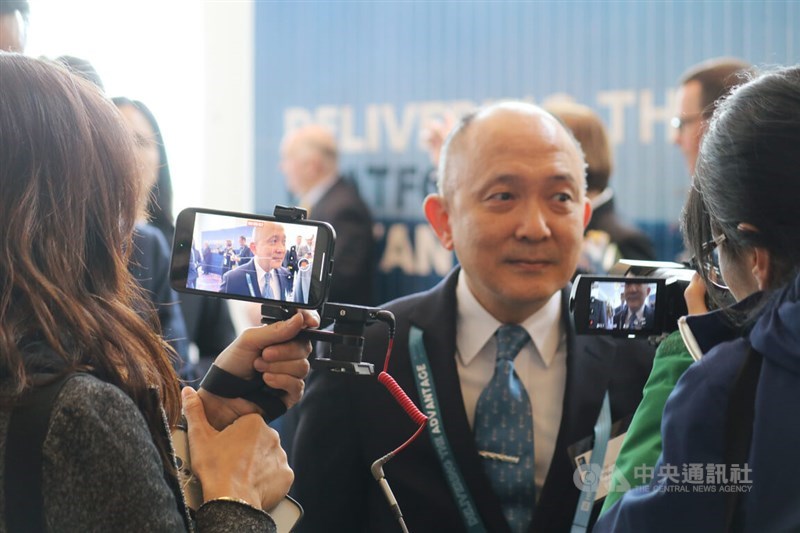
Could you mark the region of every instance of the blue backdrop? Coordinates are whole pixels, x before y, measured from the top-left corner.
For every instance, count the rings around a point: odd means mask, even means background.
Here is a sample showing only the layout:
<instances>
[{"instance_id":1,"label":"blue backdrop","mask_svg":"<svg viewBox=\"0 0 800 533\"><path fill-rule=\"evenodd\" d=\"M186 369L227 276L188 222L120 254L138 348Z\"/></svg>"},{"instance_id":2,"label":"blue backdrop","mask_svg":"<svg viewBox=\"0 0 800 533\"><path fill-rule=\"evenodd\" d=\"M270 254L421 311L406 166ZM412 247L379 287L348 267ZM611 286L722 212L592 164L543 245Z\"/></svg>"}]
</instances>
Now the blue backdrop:
<instances>
[{"instance_id":1,"label":"blue backdrop","mask_svg":"<svg viewBox=\"0 0 800 533\"><path fill-rule=\"evenodd\" d=\"M275 204L291 201L278 168L280 140L287 130L311 121L328 124L338 136L342 155L341 170L355 180L374 214L379 237L378 294L384 300L432 285L453 263L453 258L439 247L423 219L420 202L433 188L427 177L430 166L419 141L420 126L448 112L457 114L487 101L511 98L543 103L552 98L569 97L595 108L605 120L612 138L616 162L611 184L616 193L618 209L652 235L662 259L672 259L680 247L676 223L689 181L685 163L671 140L670 122L677 80L686 67L713 56L732 55L760 65L798 63L800 6L794 2L487 2L255 2L255 69L256 209L269 214Z\"/></svg>"}]
</instances>

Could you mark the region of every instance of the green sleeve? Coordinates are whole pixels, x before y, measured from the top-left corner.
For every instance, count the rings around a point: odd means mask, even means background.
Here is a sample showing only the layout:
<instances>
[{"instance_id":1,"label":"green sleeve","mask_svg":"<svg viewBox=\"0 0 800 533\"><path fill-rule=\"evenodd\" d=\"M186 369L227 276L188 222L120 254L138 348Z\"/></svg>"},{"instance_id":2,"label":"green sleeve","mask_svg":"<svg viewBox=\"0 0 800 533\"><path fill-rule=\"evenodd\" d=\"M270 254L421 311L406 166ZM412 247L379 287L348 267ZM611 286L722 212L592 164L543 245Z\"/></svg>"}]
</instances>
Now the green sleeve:
<instances>
[{"instance_id":1,"label":"green sleeve","mask_svg":"<svg viewBox=\"0 0 800 533\"><path fill-rule=\"evenodd\" d=\"M694 361L684 344L679 332L675 331L664 340L657 349L651 373L643 391L643 398L634 415L619 454L609 487L609 492L605 499L601 514L610 508L627 490L643 484L644 478L641 471L637 472L643 465L653 467L662 451L661 422L664 406L678 380L684 372Z\"/></svg>"}]
</instances>

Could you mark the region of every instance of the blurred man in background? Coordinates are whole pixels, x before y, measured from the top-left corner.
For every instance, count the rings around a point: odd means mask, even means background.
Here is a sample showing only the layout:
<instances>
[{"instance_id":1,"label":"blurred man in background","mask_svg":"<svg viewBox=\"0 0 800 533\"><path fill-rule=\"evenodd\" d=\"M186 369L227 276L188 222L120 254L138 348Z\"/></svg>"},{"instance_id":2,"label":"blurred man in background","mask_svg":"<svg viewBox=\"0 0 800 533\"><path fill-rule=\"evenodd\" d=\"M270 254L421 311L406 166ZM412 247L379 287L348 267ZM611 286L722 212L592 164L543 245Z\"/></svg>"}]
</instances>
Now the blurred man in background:
<instances>
[{"instance_id":1,"label":"blurred man in background","mask_svg":"<svg viewBox=\"0 0 800 533\"><path fill-rule=\"evenodd\" d=\"M672 120L672 125L676 131L675 142L685 157L689 172L693 175L702 137L705 133L708 121L713 113L718 100L728 94L733 87L745 81L744 76L751 67L750 63L734 58L714 58L690 67L681 77L680 84L676 97L677 103L677 114Z\"/></svg>"},{"instance_id":2,"label":"blurred man in background","mask_svg":"<svg viewBox=\"0 0 800 533\"><path fill-rule=\"evenodd\" d=\"M27 33L28 18L30 11L28 0L0 0L0 51L23 53L25 48Z\"/></svg>"},{"instance_id":3,"label":"blurred man in background","mask_svg":"<svg viewBox=\"0 0 800 533\"><path fill-rule=\"evenodd\" d=\"M372 305L373 263L373 249L372 218L368 208L353 185L338 176L338 152L335 138L327 129L316 125L310 125L288 133L283 140L281 147L281 166L289 191L299 199L299 204L309 211L308 218L323 221L332 225L336 232L333 275L329 296L329 301L365 305Z\"/></svg>"}]
</instances>

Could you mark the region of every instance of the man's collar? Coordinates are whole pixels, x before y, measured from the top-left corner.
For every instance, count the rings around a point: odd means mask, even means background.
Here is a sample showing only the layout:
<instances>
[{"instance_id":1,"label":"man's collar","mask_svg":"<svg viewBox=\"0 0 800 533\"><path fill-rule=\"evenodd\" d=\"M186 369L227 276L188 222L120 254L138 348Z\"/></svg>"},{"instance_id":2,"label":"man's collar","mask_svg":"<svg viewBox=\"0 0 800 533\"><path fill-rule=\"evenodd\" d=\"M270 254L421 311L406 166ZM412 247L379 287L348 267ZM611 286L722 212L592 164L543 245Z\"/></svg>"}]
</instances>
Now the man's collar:
<instances>
[{"instance_id":1,"label":"man's collar","mask_svg":"<svg viewBox=\"0 0 800 533\"><path fill-rule=\"evenodd\" d=\"M456 345L458 355L463 365L469 365L479 352L493 336L502 323L490 314L477 300L469 288L466 281L467 274L462 270L456 285L456 299L458 330ZM524 320L520 325L528 332L545 365L549 366L554 357L562 336L561 317L561 291L557 291L543 307Z\"/></svg>"},{"instance_id":2,"label":"man's collar","mask_svg":"<svg viewBox=\"0 0 800 533\"><path fill-rule=\"evenodd\" d=\"M262 280L267 271L263 269L260 265L258 261L258 257L256 255L252 260L255 266L256 271L258 280Z\"/></svg>"},{"instance_id":3,"label":"man's collar","mask_svg":"<svg viewBox=\"0 0 800 533\"><path fill-rule=\"evenodd\" d=\"M336 182L339 178L335 173L325 178L324 178L313 187L304 195L300 199L300 204L309 208L315 205Z\"/></svg>"}]
</instances>

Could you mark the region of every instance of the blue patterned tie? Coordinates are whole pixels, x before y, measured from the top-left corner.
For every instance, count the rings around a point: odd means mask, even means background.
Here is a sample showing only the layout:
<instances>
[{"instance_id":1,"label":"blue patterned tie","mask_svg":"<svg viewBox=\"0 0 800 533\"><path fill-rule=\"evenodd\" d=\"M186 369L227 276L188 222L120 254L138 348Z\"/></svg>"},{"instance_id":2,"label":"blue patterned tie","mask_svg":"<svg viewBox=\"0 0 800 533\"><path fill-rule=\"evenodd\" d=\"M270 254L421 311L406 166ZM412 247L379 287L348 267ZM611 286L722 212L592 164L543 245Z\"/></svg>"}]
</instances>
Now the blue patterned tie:
<instances>
[{"instance_id":1,"label":"blue patterned tie","mask_svg":"<svg viewBox=\"0 0 800 533\"><path fill-rule=\"evenodd\" d=\"M513 362L520 350L530 339L526 330L519 325L502 325L496 332L498 351L495 372L490 382L482 392L476 407L475 422L475 439L493 490L501 504L505 518L514 532L526 531L531 521L535 504L533 423L530 399L515 370Z\"/></svg>"},{"instance_id":2,"label":"blue patterned tie","mask_svg":"<svg viewBox=\"0 0 800 533\"><path fill-rule=\"evenodd\" d=\"M272 292L271 281L271 271L264 274L264 287L262 292L262 296L267 299L274 299L274 296Z\"/></svg>"}]
</instances>

